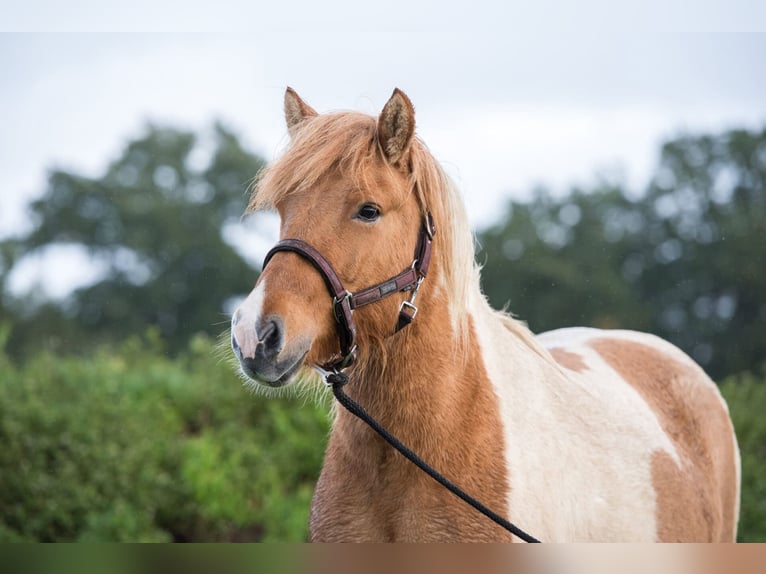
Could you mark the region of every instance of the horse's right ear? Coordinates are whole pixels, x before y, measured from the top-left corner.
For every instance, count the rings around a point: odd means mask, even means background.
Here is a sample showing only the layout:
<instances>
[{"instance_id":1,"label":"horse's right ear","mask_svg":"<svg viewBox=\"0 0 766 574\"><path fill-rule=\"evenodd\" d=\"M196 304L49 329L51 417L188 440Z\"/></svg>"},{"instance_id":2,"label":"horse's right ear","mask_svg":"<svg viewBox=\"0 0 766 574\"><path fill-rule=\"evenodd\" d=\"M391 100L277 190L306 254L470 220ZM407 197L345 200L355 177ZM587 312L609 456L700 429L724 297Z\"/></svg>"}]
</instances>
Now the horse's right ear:
<instances>
[{"instance_id":1,"label":"horse's right ear","mask_svg":"<svg viewBox=\"0 0 766 574\"><path fill-rule=\"evenodd\" d=\"M294 137L298 131L302 123L307 120L318 115L315 110L301 99L295 90L288 86L285 93L284 102L285 118L290 136Z\"/></svg>"},{"instance_id":2,"label":"horse's right ear","mask_svg":"<svg viewBox=\"0 0 766 574\"><path fill-rule=\"evenodd\" d=\"M390 162L396 165L406 156L413 138L415 129L415 115L414 108L409 98L400 90L396 88L391 97L385 105L378 119L377 131L382 150Z\"/></svg>"}]
</instances>

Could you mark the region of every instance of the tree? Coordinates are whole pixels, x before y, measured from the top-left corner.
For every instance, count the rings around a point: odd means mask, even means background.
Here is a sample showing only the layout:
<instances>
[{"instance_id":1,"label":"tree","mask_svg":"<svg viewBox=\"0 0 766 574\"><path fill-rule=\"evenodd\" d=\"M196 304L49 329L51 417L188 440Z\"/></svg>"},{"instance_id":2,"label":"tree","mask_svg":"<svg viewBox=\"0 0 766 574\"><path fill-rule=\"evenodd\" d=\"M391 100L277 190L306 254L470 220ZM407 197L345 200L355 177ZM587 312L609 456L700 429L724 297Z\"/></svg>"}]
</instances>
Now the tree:
<instances>
[{"instance_id":1,"label":"tree","mask_svg":"<svg viewBox=\"0 0 766 574\"><path fill-rule=\"evenodd\" d=\"M508 306L510 310L529 322L531 328L538 332L565 326L586 325L604 328L627 327L637 329L648 329L648 309L637 297L635 289L625 277L624 262L632 246L640 239L640 208L626 198L618 187L606 185L588 192L576 191L562 198L555 198L541 189L530 203L510 203L507 218L502 224L488 230L480 235L480 260L486 263L483 273L483 288L495 307Z\"/></svg>"},{"instance_id":2,"label":"tree","mask_svg":"<svg viewBox=\"0 0 766 574\"><path fill-rule=\"evenodd\" d=\"M751 369L766 360L766 338L763 326L766 316L766 251L761 243L766 234L766 130L751 132L736 130L713 136L686 136L665 143L652 183L639 199L631 199L621 185L604 184L586 192L575 190L559 199L540 191L529 203L511 202L505 221L481 234L484 288L494 306L510 305L536 332L572 325L626 328L651 331L679 345L716 377Z\"/></svg>"},{"instance_id":3,"label":"tree","mask_svg":"<svg viewBox=\"0 0 766 574\"><path fill-rule=\"evenodd\" d=\"M685 349L717 376L753 369L766 359L766 254L762 242L766 234L766 129L758 131L735 130L716 136L688 136L663 145L659 167L645 199L647 218L651 222L643 249L638 255L645 266L638 281L642 295L658 311L653 318L653 327Z\"/></svg>"},{"instance_id":4,"label":"tree","mask_svg":"<svg viewBox=\"0 0 766 574\"><path fill-rule=\"evenodd\" d=\"M224 301L253 283L255 272L222 237L223 226L242 217L247 201L246 192L249 182L263 164L261 159L244 149L234 134L219 124L214 129L212 154L205 166L200 138L189 132L150 126L143 137L131 142L100 178L92 178L60 170L50 173L46 194L30 206L37 225L31 233L15 242L16 249L28 253L58 243L78 244L107 268L102 280L74 292L63 307L48 303L38 307L15 327L9 346L13 352L45 342L47 346L67 350L81 349L94 342L114 341L145 330L149 325L157 325L172 351L183 346L193 333L220 331ZM10 306L21 310L23 302L17 301Z\"/></svg>"}]
</instances>

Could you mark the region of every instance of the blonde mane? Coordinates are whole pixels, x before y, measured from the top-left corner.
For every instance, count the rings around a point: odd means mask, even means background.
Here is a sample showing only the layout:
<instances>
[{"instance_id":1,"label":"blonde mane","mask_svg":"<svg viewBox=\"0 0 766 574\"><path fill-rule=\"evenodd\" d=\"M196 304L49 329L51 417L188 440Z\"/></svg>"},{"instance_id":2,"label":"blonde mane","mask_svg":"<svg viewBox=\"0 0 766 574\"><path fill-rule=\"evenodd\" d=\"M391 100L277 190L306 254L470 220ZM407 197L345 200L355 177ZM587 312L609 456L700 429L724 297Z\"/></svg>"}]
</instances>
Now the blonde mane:
<instances>
[{"instance_id":1,"label":"blonde mane","mask_svg":"<svg viewBox=\"0 0 766 574\"><path fill-rule=\"evenodd\" d=\"M253 185L248 211L271 209L282 200L293 194L309 190L333 170L338 169L357 183L363 184L370 165L382 157L377 135L376 118L356 112L338 112L314 117L299 129L283 154L258 174ZM444 247L433 252L443 272L442 285L448 299L457 344L461 346L468 331L469 302L474 294L480 294L479 267L475 264L473 237L460 192L421 140L415 137L409 150L410 192L415 193L422 214L431 213L437 230L438 243ZM503 312L497 312L506 327L540 355L549 356L525 325Z\"/></svg>"}]
</instances>

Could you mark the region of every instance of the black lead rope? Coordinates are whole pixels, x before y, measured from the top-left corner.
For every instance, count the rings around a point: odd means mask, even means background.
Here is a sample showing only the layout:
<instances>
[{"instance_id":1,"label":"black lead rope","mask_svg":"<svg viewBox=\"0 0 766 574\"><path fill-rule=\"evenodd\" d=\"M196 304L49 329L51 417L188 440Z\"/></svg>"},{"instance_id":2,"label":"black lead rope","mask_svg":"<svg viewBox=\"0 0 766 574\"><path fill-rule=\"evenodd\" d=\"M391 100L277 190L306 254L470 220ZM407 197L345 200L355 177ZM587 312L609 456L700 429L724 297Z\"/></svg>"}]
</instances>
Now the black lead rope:
<instances>
[{"instance_id":1,"label":"black lead rope","mask_svg":"<svg viewBox=\"0 0 766 574\"><path fill-rule=\"evenodd\" d=\"M419 468L455 495L492 520L522 540L529 543L539 543L540 541L525 532L466 493L424 461L415 453L368 414L364 408L348 396L342 389L348 382L348 376L340 371L327 375L326 380L338 402L350 412L368 425L400 453Z\"/></svg>"}]
</instances>

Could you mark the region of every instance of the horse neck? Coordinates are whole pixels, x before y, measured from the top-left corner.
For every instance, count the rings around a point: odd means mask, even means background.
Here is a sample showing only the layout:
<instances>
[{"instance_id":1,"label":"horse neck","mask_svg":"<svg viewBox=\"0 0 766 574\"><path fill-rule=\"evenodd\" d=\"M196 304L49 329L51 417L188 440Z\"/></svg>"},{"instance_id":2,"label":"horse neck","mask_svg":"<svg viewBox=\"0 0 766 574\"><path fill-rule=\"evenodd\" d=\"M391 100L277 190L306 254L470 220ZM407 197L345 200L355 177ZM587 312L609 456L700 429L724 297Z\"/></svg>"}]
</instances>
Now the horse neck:
<instances>
[{"instance_id":1,"label":"horse neck","mask_svg":"<svg viewBox=\"0 0 766 574\"><path fill-rule=\"evenodd\" d=\"M473 348L477 343L470 324L468 337L459 337L453 325L446 297L442 290L434 287L439 282L430 275L420 292L418 314L413 323L400 332L385 339L382 348L361 349L363 355L358 367L352 371L347 393L396 436L431 460L437 461L447 445L454 444L456 440L469 441L471 432L486 433L486 418L480 414L482 409L498 409L478 352ZM373 434L349 413L342 410L338 411L337 430L357 440L381 446Z\"/></svg>"},{"instance_id":2,"label":"horse neck","mask_svg":"<svg viewBox=\"0 0 766 574\"><path fill-rule=\"evenodd\" d=\"M510 482L506 463L505 435L497 395L487 374L475 329L481 329L490 311L477 286L472 296L476 304L467 320L465 338L455 331L444 291L430 273L418 299L419 310L415 321L404 330L385 340L385 370L382 354L370 348L352 373L346 392L386 428L440 473L496 511L506 515ZM371 522L393 540L435 540L475 541L508 540L509 534L479 514L422 473L354 415L338 407L323 472L325 479L315 508L322 509L322 498L332 492L327 483L343 484L342 492L358 492L358 507L374 508ZM441 521L421 517L441 516Z\"/></svg>"}]
</instances>

